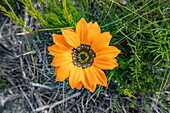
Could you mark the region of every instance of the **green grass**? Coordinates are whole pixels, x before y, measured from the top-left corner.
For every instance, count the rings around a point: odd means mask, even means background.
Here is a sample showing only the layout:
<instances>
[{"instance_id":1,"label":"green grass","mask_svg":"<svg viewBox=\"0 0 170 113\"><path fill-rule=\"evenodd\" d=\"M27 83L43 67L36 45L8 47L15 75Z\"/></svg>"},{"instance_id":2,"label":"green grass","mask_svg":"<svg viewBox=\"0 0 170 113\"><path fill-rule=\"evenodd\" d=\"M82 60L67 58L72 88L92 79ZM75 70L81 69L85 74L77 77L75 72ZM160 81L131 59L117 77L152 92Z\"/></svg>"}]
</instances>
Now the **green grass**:
<instances>
[{"instance_id":1,"label":"green grass","mask_svg":"<svg viewBox=\"0 0 170 113\"><path fill-rule=\"evenodd\" d=\"M122 94L135 98L135 94L141 94L145 95L146 93L157 94L157 102L161 97L161 92L166 91L165 88L170 81L170 15L169 17L170 9L170 2L167 0L137 0L133 2L129 0L127 0L127 4L123 5L117 1L107 0L97 0L93 1L87 0L81 0L79 3L75 0L70 1L68 0L64 0L63 2L59 2L55 0L48 0L45 2L42 0L38 0L43 11L33 8L33 5L30 0L18 0L25 5L25 11L30 15L35 18L37 22L45 28L48 28L52 30L52 32L59 32L59 30L55 30L52 28L71 27L75 27L78 20L83 16L88 22L93 21L97 21L101 27L102 32L108 31L112 34L115 34L111 40L110 45L116 45L122 52L117 58L120 65L116 68L110 71L110 72L107 76L110 84L116 85L116 89L108 88L109 91L117 91ZM24 30L29 28L22 23L24 23L21 17L16 15L6 0L5 3L10 7L10 11L6 11L6 10L2 5L0 8L4 13L12 19L15 23L19 23ZM114 108L118 112L120 109L118 102L115 99ZM135 101L128 106L135 107ZM30 44L27 43L29 48Z\"/></svg>"}]
</instances>

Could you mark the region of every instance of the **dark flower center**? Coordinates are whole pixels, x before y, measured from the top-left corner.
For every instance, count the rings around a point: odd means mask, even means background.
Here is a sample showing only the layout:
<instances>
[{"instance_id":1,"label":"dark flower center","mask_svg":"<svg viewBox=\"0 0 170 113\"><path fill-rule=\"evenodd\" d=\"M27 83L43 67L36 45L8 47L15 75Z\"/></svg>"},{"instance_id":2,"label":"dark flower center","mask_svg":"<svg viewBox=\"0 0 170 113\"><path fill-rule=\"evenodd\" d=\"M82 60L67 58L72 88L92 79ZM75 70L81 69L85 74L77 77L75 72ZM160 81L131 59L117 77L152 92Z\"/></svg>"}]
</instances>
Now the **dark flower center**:
<instances>
[{"instance_id":1,"label":"dark flower center","mask_svg":"<svg viewBox=\"0 0 170 113\"><path fill-rule=\"evenodd\" d=\"M86 54L81 54L80 57L82 61L83 59L83 61L87 58Z\"/></svg>"},{"instance_id":2,"label":"dark flower center","mask_svg":"<svg viewBox=\"0 0 170 113\"><path fill-rule=\"evenodd\" d=\"M92 66L92 65L94 61L94 59L96 56L95 52L92 50L90 45L81 44L81 45L76 48L73 48L72 51L72 57L73 63L75 66L82 67L84 69L88 67Z\"/></svg>"}]
</instances>

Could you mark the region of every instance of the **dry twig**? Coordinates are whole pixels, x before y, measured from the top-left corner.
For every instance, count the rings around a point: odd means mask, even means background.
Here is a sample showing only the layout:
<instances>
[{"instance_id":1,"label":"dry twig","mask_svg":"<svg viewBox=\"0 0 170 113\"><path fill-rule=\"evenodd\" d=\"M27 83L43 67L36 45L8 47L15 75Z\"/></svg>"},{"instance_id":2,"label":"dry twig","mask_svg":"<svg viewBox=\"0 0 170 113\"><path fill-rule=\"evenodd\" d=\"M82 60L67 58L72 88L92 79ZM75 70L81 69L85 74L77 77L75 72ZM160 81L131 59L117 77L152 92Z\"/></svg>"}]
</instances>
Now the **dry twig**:
<instances>
[{"instance_id":1,"label":"dry twig","mask_svg":"<svg viewBox=\"0 0 170 113\"><path fill-rule=\"evenodd\" d=\"M64 102L69 100L70 99L71 99L80 95L80 92L79 92L75 94L74 94L71 96L64 99L60 101L55 102L49 105L45 105L34 110L34 112L38 112L43 110L49 108L49 113L52 109L53 108L58 105Z\"/></svg>"}]
</instances>

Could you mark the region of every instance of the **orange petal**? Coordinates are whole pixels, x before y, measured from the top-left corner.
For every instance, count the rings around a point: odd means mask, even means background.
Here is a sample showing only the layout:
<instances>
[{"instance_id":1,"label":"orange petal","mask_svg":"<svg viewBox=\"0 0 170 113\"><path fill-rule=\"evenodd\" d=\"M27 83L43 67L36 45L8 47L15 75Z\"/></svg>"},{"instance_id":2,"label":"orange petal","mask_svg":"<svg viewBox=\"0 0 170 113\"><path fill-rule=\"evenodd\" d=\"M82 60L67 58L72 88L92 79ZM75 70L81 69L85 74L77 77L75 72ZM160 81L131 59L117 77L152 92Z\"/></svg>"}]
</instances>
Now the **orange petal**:
<instances>
[{"instance_id":1,"label":"orange petal","mask_svg":"<svg viewBox=\"0 0 170 113\"><path fill-rule=\"evenodd\" d=\"M64 46L69 48L70 47L65 40L63 35L53 34L52 33L53 40L56 45L60 46Z\"/></svg>"},{"instance_id":2,"label":"orange petal","mask_svg":"<svg viewBox=\"0 0 170 113\"><path fill-rule=\"evenodd\" d=\"M55 67L54 75L57 75L57 71L59 67Z\"/></svg>"},{"instance_id":3,"label":"orange petal","mask_svg":"<svg viewBox=\"0 0 170 113\"><path fill-rule=\"evenodd\" d=\"M58 48L57 45L54 44L54 45L48 47L48 50L52 56L55 56L57 53L56 49L57 50L56 48Z\"/></svg>"},{"instance_id":4,"label":"orange petal","mask_svg":"<svg viewBox=\"0 0 170 113\"><path fill-rule=\"evenodd\" d=\"M115 58L121 51L114 46L109 46L105 47L101 49L98 51L97 51L96 55L99 56L106 56L110 58Z\"/></svg>"},{"instance_id":5,"label":"orange petal","mask_svg":"<svg viewBox=\"0 0 170 113\"><path fill-rule=\"evenodd\" d=\"M97 78L97 84L99 85L106 86L104 87L108 86L107 83L107 78L104 72L100 69L94 66L91 67L93 71Z\"/></svg>"},{"instance_id":6,"label":"orange petal","mask_svg":"<svg viewBox=\"0 0 170 113\"><path fill-rule=\"evenodd\" d=\"M106 46L108 46L112 37L109 32L105 32L99 35L97 36L99 37L95 37L93 42L92 43L92 50L93 48L95 52L96 52Z\"/></svg>"},{"instance_id":7,"label":"orange petal","mask_svg":"<svg viewBox=\"0 0 170 113\"><path fill-rule=\"evenodd\" d=\"M61 30L66 42L71 46L75 48L77 48L80 44L80 39L76 33L70 30L64 29Z\"/></svg>"},{"instance_id":8,"label":"orange petal","mask_svg":"<svg viewBox=\"0 0 170 113\"><path fill-rule=\"evenodd\" d=\"M62 81L68 78L70 74L70 72L74 67L75 66L71 63L70 63L66 65L64 65L62 66L57 69L57 74L56 81Z\"/></svg>"},{"instance_id":9,"label":"orange petal","mask_svg":"<svg viewBox=\"0 0 170 113\"><path fill-rule=\"evenodd\" d=\"M71 54L71 48L67 48L63 46L59 46L55 44L53 45L48 47L48 49L51 55L54 56L60 54L64 52L70 52Z\"/></svg>"},{"instance_id":10,"label":"orange petal","mask_svg":"<svg viewBox=\"0 0 170 113\"><path fill-rule=\"evenodd\" d=\"M94 76L93 71L90 67L88 68L87 68L83 70L84 72L84 74L81 81L85 88L91 91L92 92L94 92L96 88L97 83L97 79L95 75Z\"/></svg>"},{"instance_id":11,"label":"orange petal","mask_svg":"<svg viewBox=\"0 0 170 113\"><path fill-rule=\"evenodd\" d=\"M91 23L89 23L88 27L89 25L88 33L86 41L86 43L91 45L91 43L95 40L93 39L101 33L99 25L95 22L95 23L91 25Z\"/></svg>"},{"instance_id":12,"label":"orange petal","mask_svg":"<svg viewBox=\"0 0 170 113\"><path fill-rule=\"evenodd\" d=\"M118 66L117 62L116 64L116 59L113 59L106 56L96 56L98 57L94 58L94 63L92 64L99 68L102 69L109 70L114 68Z\"/></svg>"},{"instance_id":13,"label":"orange petal","mask_svg":"<svg viewBox=\"0 0 170 113\"><path fill-rule=\"evenodd\" d=\"M94 23L91 22L87 23L87 28L89 29L93 24Z\"/></svg>"},{"instance_id":14,"label":"orange petal","mask_svg":"<svg viewBox=\"0 0 170 113\"><path fill-rule=\"evenodd\" d=\"M90 83L85 74L85 69L83 69L83 73L82 77L81 82L84 86L85 88L90 90L91 88L91 87Z\"/></svg>"},{"instance_id":15,"label":"orange petal","mask_svg":"<svg viewBox=\"0 0 170 113\"><path fill-rule=\"evenodd\" d=\"M79 22L77 23L76 28L76 32L78 35L80 39L80 42L83 43L84 43L85 38L86 40L87 32L87 23L84 18L81 18Z\"/></svg>"},{"instance_id":16,"label":"orange petal","mask_svg":"<svg viewBox=\"0 0 170 113\"><path fill-rule=\"evenodd\" d=\"M69 53L65 52L67 53L62 53L54 56L54 58L51 64L52 66L56 67L64 65L70 63L72 63L72 58L71 53Z\"/></svg>"},{"instance_id":17,"label":"orange petal","mask_svg":"<svg viewBox=\"0 0 170 113\"><path fill-rule=\"evenodd\" d=\"M73 32L76 32L74 30L70 28L67 28L65 29Z\"/></svg>"},{"instance_id":18,"label":"orange petal","mask_svg":"<svg viewBox=\"0 0 170 113\"><path fill-rule=\"evenodd\" d=\"M71 70L69 79L69 83L72 89L76 87L80 81L83 74L81 73L83 73L82 68L83 67L78 67L76 66Z\"/></svg>"},{"instance_id":19,"label":"orange petal","mask_svg":"<svg viewBox=\"0 0 170 113\"><path fill-rule=\"evenodd\" d=\"M79 82L76 87L76 89L80 89L79 90L82 88L82 84L83 83Z\"/></svg>"}]
</instances>

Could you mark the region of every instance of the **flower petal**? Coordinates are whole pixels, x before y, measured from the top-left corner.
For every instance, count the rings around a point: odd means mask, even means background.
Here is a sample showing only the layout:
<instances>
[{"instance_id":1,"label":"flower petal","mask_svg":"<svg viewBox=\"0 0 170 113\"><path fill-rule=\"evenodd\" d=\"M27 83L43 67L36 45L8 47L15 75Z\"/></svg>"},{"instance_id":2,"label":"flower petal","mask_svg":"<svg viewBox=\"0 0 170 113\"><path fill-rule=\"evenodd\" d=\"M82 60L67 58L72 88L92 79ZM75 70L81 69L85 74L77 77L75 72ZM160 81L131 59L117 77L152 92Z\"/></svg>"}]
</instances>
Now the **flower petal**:
<instances>
[{"instance_id":1,"label":"flower petal","mask_svg":"<svg viewBox=\"0 0 170 113\"><path fill-rule=\"evenodd\" d=\"M56 48L58 48L57 45L54 44L54 45L48 47L48 50L52 56L55 56L57 53Z\"/></svg>"},{"instance_id":2,"label":"flower petal","mask_svg":"<svg viewBox=\"0 0 170 113\"><path fill-rule=\"evenodd\" d=\"M85 88L91 91L92 92L94 92L96 88L97 83L97 79L95 75L94 75L92 70L89 66L89 68L87 68L83 70L84 72L84 74L81 81Z\"/></svg>"},{"instance_id":3,"label":"flower petal","mask_svg":"<svg viewBox=\"0 0 170 113\"><path fill-rule=\"evenodd\" d=\"M94 23L91 22L87 23L87 28L89 29L93 24Z\"/></svg>"},{"instance_id":4,"label":"flower petal","mask_svg":"<svg viewBox=\"0 0 170 113\"><path fill-rule=\"evenodd\" d=\"M82 88L82 84L83 83L79 82L76 87L76 89L80 89L79 90Z\"/></svg>"},{"instance_id":5,"label":"flower petal","mask_svg":"<svg viewBox=\"0 0 170 113\"><path fill-rule=\"evenodd\" d=\"M62 53L54 56L54 58L51 64L52 66L56 67L64 65L70 63L72 63L72 58L71 53L65 52L67 53Z\"/></svg>"},{"instance_id":6,"label":"flower petal","mask_svg":"<svg viewBox=\"0 0 170 113\"><path fill-rule=\"evenodd\" d=\"M62 81L66 79L70 76L70 72L74 67L75 66L71 63L64 65L58 68L57 70L57 74L56 81Z\"/></svg>"},{"instance_id":7,"label":"flower petal","mask_svg":"<svg viewBox=\"0 0 170 113\"><path fill-rule=\"evenodd\" d=\"M77 48L80 44L80 39L76 33L77 32L74 32L70 30L66 29L62 29L61 32L62 30L62 34L64 37L66 42L71 46L75 48Z\"/></svg>"},{"instance_id":8,"label":"flower petal","mask_svg":"<svg viewBox=\"0 0 170 113\"><path fill-rule=\"evenodd\" d=\"M118 66L119 65L115 62L118 60L110 58L106 56L99 56L95 58L94 57L94 61L93 65L94 65L99 68L102 69L109 70L114 68Z\"/></svg>"},{"instance_id":9,"label":"flower petal","mask_svg":"<svg viewBox=\"0 0 170 113\"><path fill-rule=\"evenodd\" d=\"M94 24L89 23L88 28L89 26L88 31L88 33L86 41L86 43L91 45L91 43L95 40L93 39L101 33L99 25L95 22Z\"/></svg>"},{"instance_id":10,"label":"flower petal","mask_svg":"<svg viewBox=\"0 0 170 113\"><path fill-rule=\"evenodd\" d=\"M64 46L69 48L70 47L65 40L63 35L53 34L52 33L53 41L54 43L59 46Z\"/></svg>"},{"instance_id":11,"label":"flower petal","mask_svg":"<svg viewBox=\"0 0 170 113\"><path fill-rule=\"evenodd\" d=\"M55 67L54 75L57 75L57 72L59 67Z\"/></svg>"},{"instance_id":12,"label":"flower petal","mask_svg":"<svg viewBox=\"0 0 170 113\"><path fill-rule=\"evenodd\" d=\"M101 33L100 35L97 36L99 37L95 37L93 43L92 41L92 46L91 46L94 50L96 52L106 46L108 46L112 37L109 32L103 32L105 33Z\"/></svg>"},{"instance_id":13,"label":"flower petal","mask_svg":"<svg viewBox=\"0 0 170 113\"><path fill-rule=\"evenodd\" d=\"M96 74L97 80L97 84L99 85L106 86L104 87L108 86L107 83L107 78L104 72L100 69L94 66L91 67L94 73L95 76Z\"/></svg>"},{"instance_id":14,"label":"flower petal","mask_svg":"<svg viewBox=\"0 0 170 113\"><path fill-rule=\"evenodd\" d=\"M87 23L84 18L81 18L79 22L77 23L76 28L76 32L78 35L80 39L80 42L83 43L84 43L85 38L86 40L87 34Z\"/></svg>"},{"instance_id":15,"label":"flower petal","mask_svg":"<svg viewBox=\"0 0 170 113\"><path fill-rule=\"evenodd\" d=\"M117 56L121 51L114 46L109 46L105 47L101 49L98 51L97 51L96 55L99 56L106 56L110 58L114 58L117 57Z\"/></svg>"},{"instance_id":16,"label":"flower petal","mask_svg":"<svg viewBox=\"0 0 170 113\"><path fill-rule=\"evenodd\" d=\"M69 83L72 89L76 87L77 86L81 79L82 75L83 72L81 67L78 67L76 66L71 70L69 79Z\"/></svg>"},{"instance_id":17,"label":"flower petal","mask_svg":"<svg viewBox=\"0 0 170 113\"><path fill-rule=\"evenodd\" d=\"M53 45L48 47L48 49L51 55L54 56L60 54L64 52L70 52L71 54L71 48L67 48L63 46L59 46L55 44Z\"/></svg>"}]
</instances>

